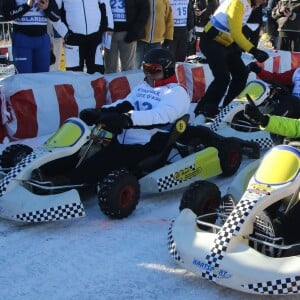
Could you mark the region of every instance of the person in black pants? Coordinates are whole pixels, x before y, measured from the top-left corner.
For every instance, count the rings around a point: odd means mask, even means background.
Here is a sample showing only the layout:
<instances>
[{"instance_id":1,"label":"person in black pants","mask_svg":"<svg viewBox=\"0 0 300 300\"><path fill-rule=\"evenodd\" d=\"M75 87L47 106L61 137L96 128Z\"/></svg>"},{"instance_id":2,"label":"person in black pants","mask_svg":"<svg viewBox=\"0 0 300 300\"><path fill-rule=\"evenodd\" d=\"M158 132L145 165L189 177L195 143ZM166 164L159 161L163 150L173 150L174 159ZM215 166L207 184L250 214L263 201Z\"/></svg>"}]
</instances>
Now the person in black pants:
<instances>
[{"instance_id":1,"label":"person in black pants","mask_svg":"<svg viewBox=\"0 0 300 300\"><path fill-rule=\"evenodd\" d=\"M204 26L204 31L201 37L201 49L206 58L214 78L202 98L198 103L195 109L195 115L203 114L207 117L213 117L219 112L218 108L224 96L223 106L227 105L242 91L246 84L248 76L248 71L241 57L242 50L251 53L259 62L263 62L269 57L267 53L256 48L242 33L242 24L247 20L250 15L252 10L249 2L248 6L239 0L224 0L217 9L208 23ZM255 6L263 4L266 0L256 0Z\"/></svg>"}]
</instances>

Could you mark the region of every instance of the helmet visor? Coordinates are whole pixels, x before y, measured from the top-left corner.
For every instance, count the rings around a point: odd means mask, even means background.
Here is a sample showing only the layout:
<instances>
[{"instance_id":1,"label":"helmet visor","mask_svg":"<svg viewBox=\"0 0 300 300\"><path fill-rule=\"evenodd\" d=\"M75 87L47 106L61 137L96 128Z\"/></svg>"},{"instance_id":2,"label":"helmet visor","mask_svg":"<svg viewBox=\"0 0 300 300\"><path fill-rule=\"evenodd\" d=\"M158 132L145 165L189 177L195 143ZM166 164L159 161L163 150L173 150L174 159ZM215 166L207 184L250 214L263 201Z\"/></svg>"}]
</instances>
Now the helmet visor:
<instances>
[{"instance_id":1,"label":"helmet visor","mask_svg":"<svg viewBox=\"0 0 300 300\"><path fill-rule=\"evenodd\" d=\"M144 73L152 74L156 74L161 72L163 71L163 67L159 64L147 63L143 63L143 69Z\"/></svg>"}]
</instances>

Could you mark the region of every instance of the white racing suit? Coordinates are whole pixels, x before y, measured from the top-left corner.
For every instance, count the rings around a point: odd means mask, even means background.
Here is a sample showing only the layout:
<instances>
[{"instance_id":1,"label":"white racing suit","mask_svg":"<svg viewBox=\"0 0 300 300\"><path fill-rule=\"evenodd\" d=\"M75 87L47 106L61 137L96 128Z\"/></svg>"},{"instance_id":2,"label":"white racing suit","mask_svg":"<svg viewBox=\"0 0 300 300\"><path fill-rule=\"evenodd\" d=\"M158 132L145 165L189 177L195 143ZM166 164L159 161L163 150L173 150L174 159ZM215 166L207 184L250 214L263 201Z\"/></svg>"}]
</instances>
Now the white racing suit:
<instances>
[{"instance_id":1,"label":"white racing suit","mask_svg":"<svg viewBox=\"0 0 300 300\"><path fill-rule=\"evenodd\" d=\"M87 72L90 73L99 72L104 73L103 64L102 54L100 48L101 47L102 31L112 31L114 27L113 17L109 0L56 0L59 9L63 8L63 11L65 15L62 19L56 22L53 22L53 25L56 30L65 40L65 49L66 70L83 71L85 63L86 64ZM105 7L106 15L102 15L100 6ZM68 36L72 38L72 40L67 38ZM99 28L103 26L105 28Z\"/></svg>"}]
</instances>

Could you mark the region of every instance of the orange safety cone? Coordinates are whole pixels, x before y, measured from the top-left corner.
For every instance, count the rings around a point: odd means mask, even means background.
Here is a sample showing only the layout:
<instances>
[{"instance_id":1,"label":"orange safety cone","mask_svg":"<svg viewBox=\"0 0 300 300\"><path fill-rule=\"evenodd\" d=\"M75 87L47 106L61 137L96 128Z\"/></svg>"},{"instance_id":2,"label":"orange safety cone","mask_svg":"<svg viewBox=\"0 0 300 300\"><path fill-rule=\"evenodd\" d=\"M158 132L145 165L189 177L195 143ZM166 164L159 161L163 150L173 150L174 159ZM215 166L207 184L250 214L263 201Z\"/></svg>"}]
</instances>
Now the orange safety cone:
<instances>
[{"instance_id":1,"label":"orange safety cone","mask_svg":"<svg viewBox=\"0 0 300 300\"><path fill-rule=\"evenodd\" d=\"M196 42L196 54L197 56L201 56L200 40L200 37L197 37Z\"/></svg>"}]
</instances>

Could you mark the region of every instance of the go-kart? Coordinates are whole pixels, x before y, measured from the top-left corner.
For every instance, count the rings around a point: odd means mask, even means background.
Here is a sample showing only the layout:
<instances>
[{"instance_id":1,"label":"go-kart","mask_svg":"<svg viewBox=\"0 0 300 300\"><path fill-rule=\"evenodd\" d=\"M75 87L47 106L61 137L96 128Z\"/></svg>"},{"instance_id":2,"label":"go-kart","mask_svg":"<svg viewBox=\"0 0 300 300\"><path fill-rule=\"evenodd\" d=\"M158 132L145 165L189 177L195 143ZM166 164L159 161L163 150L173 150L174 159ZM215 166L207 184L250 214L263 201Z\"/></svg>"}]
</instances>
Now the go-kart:
<instances>
[{"instance_id":1,"label":"go-kart","mask_svg":"<svg viewBox=\"0 0 300 300\"><path fill-rule=\"evenodd\" d=\"M279 95L287 95L288 93L287 88L274 82L267 83L261 80L253 80L248 82L246 86L239 96L234 99L231 103L224 107L209 125L210 129L223 136L229 137L233 136L244 140L257 142L262 149L270 148L276 144L282 143L282 139L278 136L262 130L256 125L247 120L243 114L245 105L247 102L247 94L251 98L263 113L268 114L268 113L273 114L277 107L280 105L279 100ZM203 117L199 115L194 122L197 123L198 118L203 124Z\"/></svg>"},{"instance_id":2,"label":"go-kart","mask_svg":"<svg viewBox=\"0 0 300 300\"><path fill-rule=\"evenodd\" d=\"M253 163L236 175L235 185L239 185L243 193L240 199L228 194L222 197L219 189L214 183L207 181L194 182L184 193L180 205L180 214L171 224L169 232L169 251L172 257L182 266L192 272L214 283L244 292L265 295L300 294L300 234L299 229L300 221L299 217L300 211L299 193L300 181L300 150L291 145L279 145L272 148L264 155L263 159ZM237 192L238 188L230 190Z\"/></svg>"},{"instance_id":3,"label":"go-kart","mask_svg":"<svg viewBox=\"0 0 300 300\"><path fill-rule=\"evenodd\" d=\"M37 179L33 171L45 166L58 165L58 176L77 167L88 157L108 144L114 136L102 126L96 126L92 128L78 118L69 118L60 129L41 146L35 149L31 149L23 145L11 145L3 151L0 160L3 176L0 182L0 217L25 222L41 222L79 217L85 214L84 208L80 194L90 187L84 183L75 185L49 185ZM113 218L123 218L129 216L135 209L138 203L141 191L145 193L159 193L185 187L196 180L210 178L221 174L228 176L233 175L240 166L242 155L240 144L234 139L222 138L217 146L205 148L181 145L176 146L176 142L186 129L189 116L185 115L177 120L170 130L169 138L161 153L152 156L142 161L133 169L125 169L111 170L103 180L98 183L96 187L100 209L105 214Z\"/></svg>"}]
</instances>

